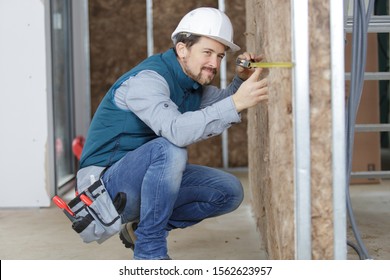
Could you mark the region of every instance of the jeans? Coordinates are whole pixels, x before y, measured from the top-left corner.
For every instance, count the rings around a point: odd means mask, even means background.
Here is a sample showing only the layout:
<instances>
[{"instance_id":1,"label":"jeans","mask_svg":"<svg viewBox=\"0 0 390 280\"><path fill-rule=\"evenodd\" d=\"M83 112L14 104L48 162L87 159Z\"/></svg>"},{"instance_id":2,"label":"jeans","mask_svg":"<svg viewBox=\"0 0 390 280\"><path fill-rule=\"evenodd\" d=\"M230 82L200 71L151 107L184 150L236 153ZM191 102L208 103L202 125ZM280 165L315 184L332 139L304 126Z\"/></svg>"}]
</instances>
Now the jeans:
<instances>
[{"instance_id":1,"label":"jeans","mask_svg":"<svg viewBox=\"0 0 390 280\"><path fill-rule=\"evenodd\" d=\"M137 239L134 250L134 259L168 259L168 252L166 239L170 230L178 228L184 228L196 224L204 219L224 214L235 210L241 203L243 199L243 191L241 183L235 176L217 169L187 163L187 149L175 146L164 138L159 137L128 153L120 160L113 165L104 173L103 180L112 199L119 191L127 194L127 201L125 209L122 213L122 220L125 224L130 221L139 220L138 228L135 232Z\"/></svg>"}]
</instances>

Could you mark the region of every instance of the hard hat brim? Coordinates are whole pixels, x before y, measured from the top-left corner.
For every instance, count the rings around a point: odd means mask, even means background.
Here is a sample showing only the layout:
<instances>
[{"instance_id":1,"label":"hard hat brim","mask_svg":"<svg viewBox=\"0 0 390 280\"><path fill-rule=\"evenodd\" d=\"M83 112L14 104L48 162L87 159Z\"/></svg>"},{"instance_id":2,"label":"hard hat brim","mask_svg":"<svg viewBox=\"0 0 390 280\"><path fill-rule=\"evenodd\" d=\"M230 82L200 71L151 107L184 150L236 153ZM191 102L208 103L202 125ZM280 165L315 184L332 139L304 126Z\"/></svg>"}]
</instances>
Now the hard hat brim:
<instances>
[{"instance_id":1,"label":"hard hat brim","mask_svg":"<svg viewBox=\"0 0 390 280\"><path fill-rule=\"evenodd\" d=\"M228 49L227 51L235 52L240 50L241 48L237 45L233 43L222 39L222 38L210 36L201 35L212 39L217 41L228 47Z\"/></svg>"},{"instance_id":2,"label":"hard hat brim","mask_svg":"<svg viewBox=\"0 0 390 280\"><path fill-rule=\"evenodd\" d=\"M223 39L219 37L207 35L194 33L190 33L194 35L206 37L212 39L221 43L227 47L228 47L228 50L226 51L234 52L239 51L241 48L237 45L233 43ZM175 44L175 38L177 34L182 33L180 32L174 32L171 37L172 40Z\"/></svg>"}]
</instances>

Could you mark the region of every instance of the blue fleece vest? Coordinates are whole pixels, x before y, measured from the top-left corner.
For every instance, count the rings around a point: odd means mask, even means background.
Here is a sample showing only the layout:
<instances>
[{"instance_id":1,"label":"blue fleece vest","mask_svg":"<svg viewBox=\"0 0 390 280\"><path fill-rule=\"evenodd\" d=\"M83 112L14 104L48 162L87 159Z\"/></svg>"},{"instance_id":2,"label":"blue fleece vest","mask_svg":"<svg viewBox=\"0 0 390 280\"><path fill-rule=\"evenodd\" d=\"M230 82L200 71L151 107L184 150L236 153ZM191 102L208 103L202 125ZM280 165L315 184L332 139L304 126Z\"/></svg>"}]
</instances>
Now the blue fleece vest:
<instances>
[{"instance_id":1,"label":"blue fleece vest","mask_svg":"<svg viewBox=\"0 0 390 280\"><path fill-rule=\"evenodd\" d=\"M176 57L174 50L170 49L164 53L155 55L148 58L134 68L123 75L117 80L109 90L101 102L94 116L90 126L80 162L80 169L91 165L102 166L109 166L119 160L128 152L135 149L158 136L143 122L132 112L118 108L114 100L114 96L115 92L123 82L143 70L154 70L164 78L168 84L172 101L178 106L180 112L194 111L199 109L201 101L201 97L203 89L201 85L190 78L184 73ZM138 94L144 94L142 91Z\"/></svg>"}]
</instances>

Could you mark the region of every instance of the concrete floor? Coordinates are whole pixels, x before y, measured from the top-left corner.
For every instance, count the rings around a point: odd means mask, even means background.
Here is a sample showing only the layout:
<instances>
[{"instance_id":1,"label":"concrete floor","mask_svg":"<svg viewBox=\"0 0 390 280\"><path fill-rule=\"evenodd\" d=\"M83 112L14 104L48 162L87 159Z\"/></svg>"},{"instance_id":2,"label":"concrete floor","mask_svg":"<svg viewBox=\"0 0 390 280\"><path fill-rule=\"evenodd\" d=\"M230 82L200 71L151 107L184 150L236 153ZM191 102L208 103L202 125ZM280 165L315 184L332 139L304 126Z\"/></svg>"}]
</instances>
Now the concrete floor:
<instances>
[{"instance_id":1,"label":"concrete floor","mask_svg":"<svg viewBox=\"0 0 390 280\"><path fill-rule=\"evenodd\" d=\"M96 243L85 244L71 228L68 220L57 207L53 206L49 208L35 209L0 209L0 259L5 260L35 259L40 260L47 260L54 259L58 260L71 259L77 260L88 259L92 260L101 259L121 260L132 259L132 252L121 244L119 238L115 236L100 245ZM195 226L182 230L172 231L168 239L170 256L174 259L189 260L193 259L202 260L263 260L268 258L262 247L261 239L251 211L247 174L240 172L236 174L241 180L245 188L245 199L243 204L234 212L224 216L207 220ZM354 185L350 188L352 203L359 230L369 252L374 259L390 260L390 180L382 180L382 184L370 185ZM350 248L348 254L348 259L357 259L357 254ZM350 241L354 241L349 230Z\"/></svg>"},{"instance_id":2,"label":"concrete floor","mask_svg":"<svg viewBox=\"0 0 390 280\"><path fill-rule=\"evenodd\" d=\"M370 256L375 260L390 260L390 179L382 179L380 184L354 185L350 186L350 193L353 211L360 235ZM358 255L349 247L348 259L358 259ZM352 241L356 244L350 225L348 231L348 240Z\"/></svg>"},{"instance_id":3,"label":"concrete floor","mask_svg":"<svg viewBox=\"0 0 390 280\"><path fill-rule=\"evenodd\" d=\"M94 260L98 259L117 260L132 259L133 255L131 250L125 248L117 236L114 236L102 244L93 243L85 244L70 227L70 222L56 206L48 208L36 209L0 210L0 259L33 259L80 260L87 259ZM261 239L256 227L249 202L249 198L247 172L235 174L242 180L246 194L244 202L237 210L227 215L206 220L199 224L186 229L172 231L168 237L169 249L169 254L173 259L192 260L227 260L231 259L244 260L259 260L266 259L266 253L261 247ZM64 196L66 201L69 196Z\"/></svg>"}]
</instances>

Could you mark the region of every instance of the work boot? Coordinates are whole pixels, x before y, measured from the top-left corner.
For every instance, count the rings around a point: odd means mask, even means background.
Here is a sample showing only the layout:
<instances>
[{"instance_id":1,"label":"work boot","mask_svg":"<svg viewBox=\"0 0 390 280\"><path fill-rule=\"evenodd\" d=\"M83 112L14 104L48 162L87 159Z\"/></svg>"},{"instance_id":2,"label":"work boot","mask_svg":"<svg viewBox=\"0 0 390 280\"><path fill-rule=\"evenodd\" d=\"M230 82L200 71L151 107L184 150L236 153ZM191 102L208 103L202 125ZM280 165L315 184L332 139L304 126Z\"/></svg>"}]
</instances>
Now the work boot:
<instances>
[{"instance_id":1,"label":"work boot","mask_svg":"<svg viewBox=\"0 0 390 280\"><path fill-rule=\"evenodd\" d=\"M136 233L134 233L138 226L138 221L132 221L134 222L129 222L123 225L119 236L122 242L125 246L127 248L131 248L129 249L134 250L135 243L137 238L135 234Z\"/></svg>"}]
</instances>

